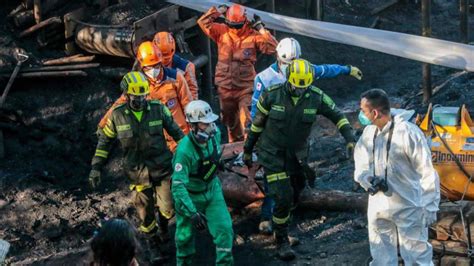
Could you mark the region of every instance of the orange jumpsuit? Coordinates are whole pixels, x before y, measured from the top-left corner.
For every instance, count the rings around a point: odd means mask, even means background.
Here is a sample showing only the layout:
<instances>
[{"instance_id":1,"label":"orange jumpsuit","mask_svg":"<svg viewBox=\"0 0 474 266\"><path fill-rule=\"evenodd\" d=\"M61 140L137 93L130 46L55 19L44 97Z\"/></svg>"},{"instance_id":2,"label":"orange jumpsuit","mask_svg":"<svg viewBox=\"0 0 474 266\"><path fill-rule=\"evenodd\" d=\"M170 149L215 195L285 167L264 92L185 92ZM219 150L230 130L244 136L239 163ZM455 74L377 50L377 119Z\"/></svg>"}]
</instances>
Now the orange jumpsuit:
<instances>
[{"instance_id":1,"label":"orange jumpsuit","mask_svg":"<svg viewBox=\"0 0 474 266\"><path fill-rule=\"evenodd\" d=\"M204 15L199 18L198 23L201 28L213 41L217 43L218 51L218 60L215 72L215 83L218 89L221 110L222 122L227 126L229 138L229 142L240 141L244 139L244 129L251 119L249 109L251 105L251 99L254 79L256 74L254 66L257 56L258 51L267 54L273 54L276 50L277 42L270 32L265 29L258 31L252 29L248 21L241 30L230 29L226 24L213 22L222 14L215 7L211 7Z\"/></svg>"},{"instance_id":2,"label":"orange jumpsuit","mask_svg":"<svg viewBox=\"0 0 474 266\"><path fill-rule=\"evenodd\" d=\"M198 99L198 86L196 78L195 65L190 61L181 57L176 54L174 54L171 61L169 64L164 66L167 67L182 71L182 72L193 97L193 101Z\"/></svg>"},{"instance_id":3,"label":"orange jumpsuit","mask_svg":"<svg viewBox=\"0 0 474 266\"><path fill-rule=\"evenodd\" d=\"M185 119L184 109L189 102L192 101L192 96L184 77L179 71L169 68L164 68L163 80L154 82L149 80L150 82L150 93L147 99L158 100L168 107L168 108L172 114L174 120L185 134L189 133L189 127ZM115 106L125 103L127 98L123 94L112 106L103 117L99 123L99 127L101 128L105 127L108 118L111 114ZM176 148L177 144L169 134L165 133L168 146L171 151L174 152Z\"/></svg>"}]
</instances>

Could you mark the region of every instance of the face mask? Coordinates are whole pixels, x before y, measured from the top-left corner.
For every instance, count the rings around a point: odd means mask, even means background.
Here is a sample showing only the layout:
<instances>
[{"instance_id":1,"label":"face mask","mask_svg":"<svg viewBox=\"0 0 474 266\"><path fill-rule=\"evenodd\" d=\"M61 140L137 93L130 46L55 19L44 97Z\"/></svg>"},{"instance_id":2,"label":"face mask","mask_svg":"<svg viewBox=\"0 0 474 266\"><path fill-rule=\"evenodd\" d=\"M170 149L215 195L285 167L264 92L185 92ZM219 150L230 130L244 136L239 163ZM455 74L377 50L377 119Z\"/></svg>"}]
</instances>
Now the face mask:
<instances>
[{"instance_id":1,"label":"face mask","mask_svg":"<svg viewBox=\"0 0 474 266\"><path fill-rule=\"evenodd\" d=\"M306 92L306 88L299 88L295 87L288 82L288 84L290 87L290 91L291 95L299 97L303 95Z\"/></svg>"},{"instance_id":2,"label":"face mask","mask_svg":"<svg viewBox=\"0 0 474 266\"><path fill-rule=\"evenodd\" d=\"M196 127L195 133L195 137L198 142L203 143L207 142L216 132L216 127L215 123L210 123L208 127L204 130L202 130Z\"/></svg>"},{"instance_id":3,"label":"face mask","mask_svg":"<svg viewBox=\"0 0 474 266\"><path fill-rule=\"evenodd\" d=\"M146 106L146 96L137 96L129 95L129 104L130 108L134 111L143 111Z\"/></svg>"},{"instance_id":4,"label":"face mask","mask_svg":"<svg viewBox=\"0 0 474 266\"><path fill-rule=\"evenodd\" d=\"M281 73L284 75L286 75L287 67L288 69L288 64L285 64L281 63L280 66Z\"/></svg>"},{"instance_id":5,"label":"face mask","mask_svg":"<svg viewBox=\"0 0 474 266\"><path fill-rule=\"evenodd\" d=\"M367 126L372 124L372 121L366 116L362 110L359 113L358 117L359 121L362 125Z\"/></svg>"},{"instance_id":6,"label":"face mask","mask_svg":"<svg viewBox=\"0 0 474 266\"><path fill-rule=\"evenodd\" d=\"M150 78L154 80L156 80L159 76L161 72L161 67L155 67L157 68L152 68L144 71L145 75L146 75Z\"/></svg>"}]
</instances>

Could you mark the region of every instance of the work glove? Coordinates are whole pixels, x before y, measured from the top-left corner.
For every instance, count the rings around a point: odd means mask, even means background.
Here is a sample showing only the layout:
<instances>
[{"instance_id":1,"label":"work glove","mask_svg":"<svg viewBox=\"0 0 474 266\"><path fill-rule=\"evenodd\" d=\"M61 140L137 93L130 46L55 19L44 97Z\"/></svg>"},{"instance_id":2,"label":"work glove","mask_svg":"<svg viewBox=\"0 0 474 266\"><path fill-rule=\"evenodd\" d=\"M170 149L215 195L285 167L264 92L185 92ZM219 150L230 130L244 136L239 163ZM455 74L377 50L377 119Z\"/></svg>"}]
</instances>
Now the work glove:
<instances>
[{"instance_id":1,"label":"work glove","mask_svg":"<svg viewBox=\"0 0 474 266\"><path fill-rule=\"evenodd\" d=\"M93 169L90 171L89 178L89 183L91 187L91 188L95 189L96 188L100 185L101 181L101 171Z\"/></svg>"},{"instance_id":2,"label":"work glove","mask_svg":"<svg viewBox=\"0 0 474 266\"><path fill-rule=\"evenodd\" d=\"M374 178L372 176L366 175L367 176L362 176L358 182L362 188L367 191L372 185L371 183Z\"/></svg>"},{"instance_id":3,"label":"work glove","mask_svg":"<svg viewBox=\"0 0 474 266\"><path fill-rule=\"evenodd\" d=\"M254 13L253 19L251 23L252 23L252 28L253 28L258 31L259 31L264 28L265 25L264 24L261 20L260 16L259 16L255 14Z\"/></svg>"},{"instance_id":4,"label":"work glove","mask_svg":"<svg viewBox=\"0 0 474 266\"><path fill-rule=\"evenodd\" d=\"M424 218L424 226L427 227L431 226L431 225L437 221L437 213L436 211L432 211L424 210L424 214L423 212Z\"/></svg>"},{"instance_id":5,"label":"work glove","mask_svg":"<svg viewBox=\"0 0 474 266\"><path fill-rule=\"evenodd\" d=\"M346 158L350 160L353 160L354 159L353 155L354 157L354 153L355 143L354 142L350 142L346 144Z\"/></svg>"},{"instance_id":6,"label":"work glove","mask_svg":"<svg viewBox=\"0 0 474 266\"><path fill-rule=\"evenodd\" d=\"M253 164L252 157L252 153L248 153L244 152L243 157L243 159L242 159L244 163L248 168L252 168Z\"/></svg>"},{"instance_id":7,"label":"work glove","mask_svg":"<svg viewBox=\"0 0 474 266\"><path fill-rule=\"evenodd\" d=\"M197 212L191 217L191 221L193 225L196 230L201 231L205 230L207 227L207 218L201 212Z\"/></svg>"},{"instance_id":8,"label":"work glove","mask_svg":"<svg viewBox=\"0 0 474 266\"><path fill-rule=\"evenodd\" d=\"M351 76L359 80L361 80L363 76L362 71L358 68L354 66L349 66L350 68L350 76Z\"/></svg>"},{"instance_id":9,"label":"work glove","mask_svg":"<svg viewBox=\"0 0 474 266\"><path fill-rule=\"evenodd\" d=\"M223 4L221 5L219 5L217 9L219 12L225 16L226 14L226 12L229 7L227 5Z\"/></svg>"}]
</instances>

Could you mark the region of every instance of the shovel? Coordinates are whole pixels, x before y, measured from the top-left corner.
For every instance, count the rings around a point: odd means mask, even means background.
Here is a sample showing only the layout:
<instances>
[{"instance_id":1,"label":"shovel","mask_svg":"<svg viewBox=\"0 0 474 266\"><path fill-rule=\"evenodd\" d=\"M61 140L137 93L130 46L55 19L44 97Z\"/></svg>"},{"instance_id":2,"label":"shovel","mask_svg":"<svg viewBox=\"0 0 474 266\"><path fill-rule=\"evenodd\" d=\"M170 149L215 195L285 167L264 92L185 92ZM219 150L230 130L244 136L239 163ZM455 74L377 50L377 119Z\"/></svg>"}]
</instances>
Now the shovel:
<instances>
[{"instance_id":1,"label":"shovel","mask_svg":"<svg viewBox=\"0 0 474 266\"><path fill-rule=\"evenodd\" d=\"M16 56L17 62L17 63L11 76L6 86L0 99L0 109L4 107L3 106L6 100L6 98L16 77L17 76L22 65L29 58L27 55L20 52L17 52ZM3 133L1 129L0 132L0 158L4 158L5 154L3 135Z\"/></svg>"}]
</instances>

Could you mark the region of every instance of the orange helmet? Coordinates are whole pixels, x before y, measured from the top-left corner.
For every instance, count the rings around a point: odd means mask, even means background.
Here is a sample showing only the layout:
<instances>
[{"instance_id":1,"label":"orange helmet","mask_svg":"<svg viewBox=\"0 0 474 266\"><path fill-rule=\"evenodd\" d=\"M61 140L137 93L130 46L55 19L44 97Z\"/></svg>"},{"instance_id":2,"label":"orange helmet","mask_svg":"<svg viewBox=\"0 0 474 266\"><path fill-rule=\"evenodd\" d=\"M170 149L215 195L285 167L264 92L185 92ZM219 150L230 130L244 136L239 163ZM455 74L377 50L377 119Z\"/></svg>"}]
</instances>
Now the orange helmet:
<instances>
[{"instance_id":1,"label":"orange helmet","mask_svg":"<svg viewBox=\"0 0 474 266\"><path fill-rule=\"evenodd\" d=\"M228 8L226 12L226 20L228 24L243 24L246 20L246 11L244 7L238 4L234 4Z\"/></svg>"},{"instance_id":2,"label":"orange helmet","mask_svg":"<svg viewBox=\"0 0 474 266\"><path fill-rule=\"evenodd\" d=\"M171 33L163 31L164 32L159 32L155 34L153 41L153 45L158 49L161 51L163 58L163 64L166 66L170 64L176 48L175 41Z\"/></svg>"},{"instance_id":3,"label":"orange helmet","mask_svg":"<svg viewBox=\"0 0 474 266\"><path fill-rule=\"evenodd\" d=\"M157 64L162 63L162 54L160 50L154 48L152 42L148 41L141 43L138 48L137 57L138 60L141 66L141 67L152 66L156 65Z\"/></svg>"}]
</instances>

